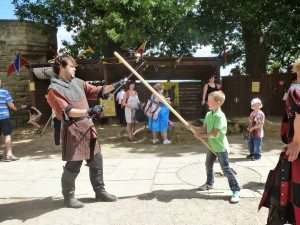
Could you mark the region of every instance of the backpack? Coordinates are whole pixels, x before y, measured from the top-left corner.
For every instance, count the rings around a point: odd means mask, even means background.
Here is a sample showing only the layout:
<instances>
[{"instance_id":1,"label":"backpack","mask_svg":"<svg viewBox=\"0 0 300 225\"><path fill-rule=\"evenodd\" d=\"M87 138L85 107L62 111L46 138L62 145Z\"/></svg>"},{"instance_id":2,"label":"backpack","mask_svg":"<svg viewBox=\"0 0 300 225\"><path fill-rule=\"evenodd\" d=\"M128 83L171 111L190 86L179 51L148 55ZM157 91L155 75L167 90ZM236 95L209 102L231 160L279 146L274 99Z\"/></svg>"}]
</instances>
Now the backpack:
<instances>
[{"instance_id":1,"label":"backpack","mask_svg":"<svg viewBox=\"0 0 300 225\"><path fill-rule=\"evenodd\" d=\"M159 102L154 101L154 98L148 100L144 110L144 114L151 119L156 120L158 118L158 114L161 109L160 104Z\"/></svg>"}]
</instances>

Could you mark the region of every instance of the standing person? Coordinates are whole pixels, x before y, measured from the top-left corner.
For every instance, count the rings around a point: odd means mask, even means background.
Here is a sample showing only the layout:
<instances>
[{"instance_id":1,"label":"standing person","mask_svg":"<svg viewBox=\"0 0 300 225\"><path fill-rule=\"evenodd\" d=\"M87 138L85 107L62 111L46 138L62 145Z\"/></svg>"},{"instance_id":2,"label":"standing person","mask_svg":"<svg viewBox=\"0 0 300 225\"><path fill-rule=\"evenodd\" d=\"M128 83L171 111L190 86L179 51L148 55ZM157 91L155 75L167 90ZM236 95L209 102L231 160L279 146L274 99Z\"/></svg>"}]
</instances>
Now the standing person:
<instances>
[{"instance_id":1,"label":"standing person","mask_svg":"<svg viewBox=\"0 0 300 225\"><path fill-rule=\"evenodd\" d=\"M6 90L2 88L2 83L0 79L0 134L4 136L5 145L5 149L2 155L2 160L7 162L11 161L15 161L19 159L19 157L17 157L13 154L12 149L12 138L11 140L12 126L10 120L9 108L13 110L17 110L16 106L14 105L13 100L9 92Z\"/></svg>"},{"instance_id":2,"label":"standing person","mask_svg":"<svg viewBox=\"0 0 300 225\"><path fill-rule=\"evenodd\" d=\"M57 117L54 110L52 108L52 119L54 131L54 142L56 147L59 152L60 150L60 136L61 126L61 122Z\"/></svg>"},{"instance_id":3,"label":"standing person","mask_svg":"<svg viewBox=\"0 0 300 225\"><path fill-rule=\"evenodd\" d=\"M24 103L19 107L21 108L28 111L29 115L29 119L27 123L30 124L32 124L36 129L37 127L37 132L41 132L42 131L41 127L42 129L41 125L38 124L39 119L41 118L42 114L37 108L29 104Z\"/></svg>"},{"instance_id":4,"label":"standing person","mask_svg":"<svg viewBox=\"0 0 300 225\"><path fill-rule=\"evenodd\" d=\"M125 113L125 107L122 106L122 101L125 95L125 91L124 88L120 88L122 89L117 93L116 97L117 107L117 111L120 124L122 127L125 126L126 126Z\"/></svg>"},{"instance_id":5,"label":"standing person","mask_svg":"<svg viewBox=\"0 0 300 225\"><path fill-rule=\"evenodd\" d=\"M204 86L203 88L202 103L203 109L203 113L202 113L205 118L206 113L208 112L209 108L207 104L208 96L211 92L219 90L221 87L221 85L217 84L216 83L216 77L217 76L214 75L210 76L207 82Z\"/></svg>"},{"instance_id":6,"label":"standing person","mask_svg":"<svg viewBox=\"0 0 300 225\"><path fill-rule=\"evenodd\" d=\"M206 155L206 159L205 163L206 167L207 180L204 185L200 186L199 190L202 191L206 190L213 189L214 181L213 165L215 160L218 159L220 165L223 172L225 176L228 180L229 185L232 192L231 203L238 203L240 199L240 187L237 181L233 171L230 166L228 156L229 144L226 136L227 128L227 122L225 114L222 112L221 107L225 100L225 94L221 91L214 91L208 95L208 104L210 112L207 113L202 127L197 127L190 125L187 126L187 129L191 130L194 134L196 138L200 139L207 138L209 144L214 152L208 151Z\"/></svg>"},{"instance_id":7,"label":"standing person","mask_svg":"<svg viewBox=\"0 0 300 225\"><path fill-rule=\"evenodd\" d=\"M97 87L75 77L76 65L76 61L70 56L64 55L56 58L53 67L54 72L57 76L51 77L51 83L48 89L47 98L48 103L55 112L58 119L62 122L61 131L61 142L62 160L66 162L61 180L62 189L62 193L64 197L64 203L67 207L76 208L84 207L84 204L75 198L75 180L79 173L83 160L86 160L89 171L90 180L95 194L96 201L104 201L108 202L117 201L117 197L107 193L104 187L103 174L103 160L100 151L100 147L97 140L97 131L93 122L92 118L101 114L103 110L99 104L89 109L88 99L95 100L100 97L103 98L108 97L107 93L122 85L124 81L122 80L111 85Z\"/></svg>"},{"instance_id":8,"label":"standing person","mask_svg":"<svg viewBox=\"0 0 300 225\"><path fill-rule=\"evenodd\" d=\"M157 115L157 118L152 117L149 117L148 122L148 126L153 135L153 138L152 143L155 144L160 142L159 136L159 132L161 134L163 142L163 144L171 144L171 142L168 138L167 132L169 127L169 117L170 111L168 107L159 101L159 100L153 93L150 98L153 103L154 104L160 107L160 109ZM164 90L165 88L163 84L159 83L158 83L154 85L153 89L161 95L161 97L165 97L163 96ZM170 102L167 98L166 101Z\"/></svg>"},{"instance_id":9,"label":"standing person","mask_svg":"<svg viewBox=\"0 0 300 225\"><path fill-rule=\"evenodd\" d=\"M269 212L267 222L268 225L286 224L300 224L300 195L299 197L300 189L300 154L299 156L300 148L300 85L298 81L300 81L300 58L294 62L293 70L297 75L296 81L290 87L288 93L285 106L286 112L282 122L287 124L286 129L281 130L282 141L287 145L284 151L281 153L279 161L276 167L270 171L267 181L265 185L265 189L263 196L259 205L259 209L264 206L269 208Z\"/></svg>"},{"instance_id":10,"label":"standing person","mask_svg":"<svg viewBox=\"0 0 300 225\"><path fill-rule=\"evenodd\" d=\"M126 129L128 134L128 140L130 141L134 141L133 135L134 131L135 115L135 111L140 103L140 101L138 95L138 94L135 89L135 81L133 80L129 81L128 81L126 85L125 92L124 96L122 100L122 106L125 107L125 116L127 125Z\"/></svg>"},{"instance_id":11,"label":"standing person","mask_svg":"<svg viewBox=\"0 0 300 225\"><path fill-rule=\"evenodd\" d=\"M250 113L249 120L250 125L247 129L250 133L250 138L248 142L248 146L250 154L245 157L253 160L258 160L261 158L262 154L262 139L264 135L264 131L263 128L265 120L265 116L261 109L263 106L260 99L258 98L254 98L251 102L251 109L254 110Z\"/></svg>"}]
</instances>

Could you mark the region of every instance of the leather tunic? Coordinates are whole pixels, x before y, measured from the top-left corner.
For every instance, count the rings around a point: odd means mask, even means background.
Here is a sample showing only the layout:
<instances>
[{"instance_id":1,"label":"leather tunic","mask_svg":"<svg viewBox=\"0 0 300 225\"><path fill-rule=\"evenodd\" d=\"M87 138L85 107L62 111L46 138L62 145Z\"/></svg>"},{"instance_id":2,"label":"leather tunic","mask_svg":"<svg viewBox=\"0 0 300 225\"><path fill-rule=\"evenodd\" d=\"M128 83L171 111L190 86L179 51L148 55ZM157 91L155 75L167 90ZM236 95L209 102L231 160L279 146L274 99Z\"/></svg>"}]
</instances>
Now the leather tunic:
<instances>
[{"instance_id":1,"label":"leather tunic","mask_svg":"<svg viewBox=\"0 0 300 225\"><path fill-rule=\"evenodd\" d=\"M77 78L72 79L69 83L65 82L58 78L52 77L50 86L48 88L48 92L46 97L49 104L56 114L58 119L62 122L61 136L62 156L62 160L67 161L75 161L91 159L93 156L101 151L100 146L97 140L97 132L94 124L91 118L87 117L75 118L69 118L65 112L67 108L82 109L89 109L88 100L96 100L101 87L93 86L82 80Z\"/></svg>"}]
</instances>

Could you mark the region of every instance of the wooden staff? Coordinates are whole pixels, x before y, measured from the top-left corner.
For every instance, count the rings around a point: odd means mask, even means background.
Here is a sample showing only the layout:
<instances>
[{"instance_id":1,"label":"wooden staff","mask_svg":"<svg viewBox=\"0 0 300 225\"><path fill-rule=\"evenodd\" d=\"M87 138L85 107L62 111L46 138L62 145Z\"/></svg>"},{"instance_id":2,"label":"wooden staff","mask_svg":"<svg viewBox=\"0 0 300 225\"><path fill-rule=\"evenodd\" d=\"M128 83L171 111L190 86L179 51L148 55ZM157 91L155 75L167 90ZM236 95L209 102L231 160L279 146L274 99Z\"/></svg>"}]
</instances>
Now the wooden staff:
<instances>
[{"instance_id":1,"label":"wooden staff","mask_svg":"<svg viewBox=\"0 0 300 225\"><path fill-rule=\"evenodd\" d=\"M121 56L116 52L114 52L114 54L129 70L145 85L160 101L169 108L172 113L186 126L190 124L179 114L178 113L175 109L173 109L169 103L148 84L141 75L139 75L137 71L132 68L124 59L122 56ZM215 154L215 153L206 141L201 138L199 138L202 143L210 150Z\"/></svg>"},{"instance_id":2,"label":"wooden staff","mask_svg":"<svg viewBox=\"0 0 300 225\"><path fill-rule=\"evenodd\" d=\"M52 116L50 116L47 122L42 131L40 135L40 138L42 136L46 128L50 122L52 118Z\"/></svg>"}]
</instances>

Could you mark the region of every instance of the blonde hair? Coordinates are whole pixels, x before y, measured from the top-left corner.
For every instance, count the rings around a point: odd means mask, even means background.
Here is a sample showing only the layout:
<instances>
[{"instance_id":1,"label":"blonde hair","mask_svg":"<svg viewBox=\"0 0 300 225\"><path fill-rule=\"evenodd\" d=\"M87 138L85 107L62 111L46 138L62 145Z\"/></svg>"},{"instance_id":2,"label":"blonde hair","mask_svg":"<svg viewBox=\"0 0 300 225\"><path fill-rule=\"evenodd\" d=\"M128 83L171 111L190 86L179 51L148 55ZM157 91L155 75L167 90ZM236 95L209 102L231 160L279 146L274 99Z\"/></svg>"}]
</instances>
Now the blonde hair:
<instances>
[{"instance_id":1,"label":"blonde hair","mask_svg":"<svg viewBox=\"0 0 300 225\"><path fill-rule=\"evenodd\" d=\"M154 88L155 91L159 91L165 88L163 84L159 83L158 83L156 84L155 84L153 88Z\"/></svg>"},{"instance_id":2,"label":"blonde hair","mask_svg":"<svg viewBox=\"0 0 300 225\"><path fill-rule=\"evenodd\" d=\"M293 65L292 71L295 72L297 71L295 70L300 71L300 59L297 59Z\"/></svg>"},{"instance_id":3,"label":"blonde hair","mask_svg":"<svg viewBox=\"0 0 300 225\"><path fill-rule=\"evenodd\" d=\"M225 101L225 95L222 91L218 90L219 91L214 91L209 94L208 96L211 96L217 103L218 101L221 107Z\"/></svg>"}]
</instances>

